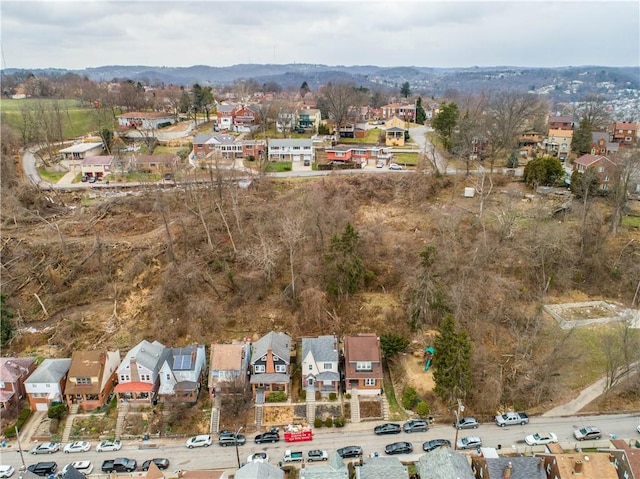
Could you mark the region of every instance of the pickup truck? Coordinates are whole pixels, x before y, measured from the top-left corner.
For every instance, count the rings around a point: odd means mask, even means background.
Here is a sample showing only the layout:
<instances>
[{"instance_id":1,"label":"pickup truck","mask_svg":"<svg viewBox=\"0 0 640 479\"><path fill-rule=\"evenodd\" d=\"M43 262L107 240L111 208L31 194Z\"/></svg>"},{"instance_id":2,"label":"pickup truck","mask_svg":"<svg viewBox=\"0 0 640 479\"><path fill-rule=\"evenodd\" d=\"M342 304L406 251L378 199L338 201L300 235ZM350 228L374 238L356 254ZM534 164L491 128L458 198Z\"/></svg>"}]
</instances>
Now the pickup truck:
<instances>
[{"instance_id":1,"label":"pickup truck","mask_svg":"<svg viewBox=\"0 0 640 479\"><path fill-rule=\"evenodd\" d=\"M527 414L523 412L507 412L503 414L495 416L495 421L498 426L503 427L510 425L524 425L528 423L529 419Z\"/></svg>"},{"instance_id":2,"label":"pickup truck","mask_svg":"<svg viewBox=\"0 0 640 479\"><path fill-rule=\"evenodd\" d=\"M304 457L304 455L302 451L296 451L286 450L283 456L282 461L285 462L299 462L303 461Z\"/></svg>"},{"instance_id":3,"label":"pickup truck","mask_svg":"<svg viewBox=\"0 0 640 479\"><path fill-rule=\"evenodd\" d=\"M122 473L135 471L137 466L136 460L132 459L124 458L118 458L111 460L105 460L102 464L101 470L106 473L117 472Z\"/></svg>"}]
</instances>

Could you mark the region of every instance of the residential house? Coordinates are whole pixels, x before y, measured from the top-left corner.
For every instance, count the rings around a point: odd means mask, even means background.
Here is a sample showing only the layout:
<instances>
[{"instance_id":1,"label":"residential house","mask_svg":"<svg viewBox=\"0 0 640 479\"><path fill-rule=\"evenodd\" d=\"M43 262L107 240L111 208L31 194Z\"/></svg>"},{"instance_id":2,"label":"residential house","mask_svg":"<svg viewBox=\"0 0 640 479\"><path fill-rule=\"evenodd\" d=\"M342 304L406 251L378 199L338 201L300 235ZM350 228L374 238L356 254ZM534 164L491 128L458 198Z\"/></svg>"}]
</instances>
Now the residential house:
<instances>
[{"instance_id":1,"label":"residential house","mask_svg":"<svg viewBox=\"0 0 640 479\"><path fill-rule=\"evenodd\" d=\"M381 107L382 113L382 119L389 119L395 116L405 121L414 121L416 114L416 104L400 103L391 103Z\"/></svg>"},{"instance_id":2,"label":"residential house","mask_svg":"<svg viewBox=\"0 0 640 479\"><path fill-rule=\"evenodd\" d=\"M620 146L632 146L636 144L637 136L637 126L635 123L627 122L614 122L611 127L612 134L612 138L613 142L620 144Z\"/></svg>"},{"instance_id":3,"label":"residential house","mask_svg":"<svg viewBox=\"0 0 640 479\"><path fill-rule=\"evenodd\" d=\"M207 158L213 160L230 160L243 157L243 141L237 141L235 136L228 134L197 134L193 141L193 154L199 159L203 159Z\"/></svg>"},{"instance_id":4,"label":"residential house","mask_svg":"<svg viewBox=\"0 0 640 479\"><path fill-rule=\"evenodd\" d=\"M158 392L158 396L162 402L190 403L195 404L197 401L206 364L205 345L190 345L182 348L169 348L169 353L160 368L160 386Z\"/></svg>"},{"instance_id":5,"label":"residential house","mask_svg":"<svg viewBox=\"0 0 640 479\"><path fill-rule=\"evenodd\" d=\"M506 477L513 479L547 479L546 473L543 467L543 462L540 458L532 457L502 457L488 458L481 456L473 456L471 459L472 463L471 468L476 479L502 479Z\"/></svg>"},{"instance_id":6,"label":"residential house","mask_svg":"<svg viewBox=\"0 0 640 479\"><path fill-rule=\"evenodd\" d=\"M253 397L261 402L263 398L274 392L283 392L289 396L290 371L291 339L286 333L272 331L252 344L250 364L252 375L250 381Z\"/></svg>"},{"instance_id":7,"label":"residential house","mask_svg":"<svg viewBox=\"0 0 640 479\"><path fill-rule=\"evenodd\" d=\"M466 457L450 448L446 447L441 447L422 455L416 463L416 469L421 479L440 479L445 478L468 479L475 479L468 461Z\"/></svg>"},{"instance_id":8,"label":"residential house","mask_svg":"<svg viewBox=\"0 0 640 479\"><path fill-rule=\"evenodd\" d=\"M388 146L400 147L404 146L405 140L405 128L392 127L385 130L385 145Z\"/></svg>"},{"instance_id":9,"label":"residential house","mask_svg":"<svg viewBox=\"0 0 640 479\"><path fill-rule=\"evenodd\" d=\"M363 394L372 395L381 393L383 377L380 341L375 333L362 333L355 336L348 336L344 338L344 357L345 363L344 368L345 380L347 389L356 389L358 394Z\"/></svg>"},{"instance_id":10,"label":"residential house","mask_svg":"<svg viewBox=\"0 0 640 479\"><path fill-rule=\"evenodd\" d=\"M250 106L243 106L235 111L233 122L233 129L237 132L249 132L261 123L256 107Z\"/></svg>"},{"instance_id":11,"label":"residential house","mask_svg":"<svg viewBox=\"0 0 640 479\"><path fill-rule=\"evenodd\" d=\"M336 160L340 161L361 163L366 164L370 162L374 164L381 159L386 162L390 159L392 155L386 153L384 147L361 145L338 145L333 147L327 148L325 150L328 162Z\"/></svg>"},{"instance_id":12,"label":"residential house","mask_svg":"<svg viewBox=\"0 0 640 479\"><path fill-rule=\"evenodd\" d=\"M34 357L4 357L0 359L0 409L7 409L12 406L17 405L26 393L24 384L26 380L36 369L37 366Z\"/></svg>"},{"instance_id":13,"label":"residential house","mask_svg":"<svg viewBox=\"0 0 640 479\"><path fill-rule=\"evenodd\" d=\"M373 457L365 459L363 464L355 467L355 479L378 479L382 478L389 479L409 479L408 467L403 464L398 457Z\"/></svg>"},{"instance_id":14,"label":"residential house","mask_svg":"<svg viewBox=\"0 0 640 479\"><path fill-rule=\"evenodd\" d=\"M102 178L112 173L114 164L114 155L95 155L83 159L81 165L81 171L83 176Z\"/></svg>"},{"instance_id":15,"label":"residential house","mask_svg":"<svg viewBox=\"0 0 640 479\"><path fill-rule=\"evenodd\" d=\"M175 123L175 119L174 115L161 112L129 112L117 116L118 123L118 127L128 129L155 130Z\"/></svg>"},{"instance_id":16,"label":"residential house","mask_svg":"<svg viewBox=\"0 0 640 479\"><path fill-rule=\"evenodd\" d=\"M610 190L617 178L619 171L618 165L607 157L598 155L586 154L575 160L573 164L573 170L583 173L588 169L593 169L595 172L600 184L600 189L604 191Z\"/></svg>"},{"instance_id":17,"label":"residential house","mask_svg":"<svg viewBox=\"0 0 640 479\"><path fill-rule=\"evenodd\" d=\"M144 339L128 352L117 369L117 376L118 382L114 390L121 404L125 402L135 405L150 405L154 402L160 383L160 368L169 354L169 349L156 340L152 343Z\"/></svg>"},{"instance_id":18,"label":"residential house","mask_svg":"<svg viewBox=\"0 0 640 479\"><path fill-rule=\"evenodd\" d=\"M606 132L592 132L592 140L590 152L593 155L600 155L604 156L615 157L619 149L620 144L610 141L610 134Z\"/></svg>"},{"instance_id":19,"label":"residential house","mask_svg":"<svg viewBox=\"0 0 640 479\"><path fill-rule=\"evenodd\" d=\"M332 335L326 335L313 338L302 338L302 384L307 390L307 395L316 391L320 392L323 396L327 396L331 393L339 393L340 377L338 366L339 362L338 340L336 336Z\"/></svg>"},{"instance_id":20,"label":"residential house","mask_svg":"<svg viewBox=\"0 0 640 479\"><path fill-rule=\"evenodd\" d=\"M162 175L166 173L174 173L181 159L176 155L167 154L157 155L144 155L133 155L128 158L129 171L158 174Z\"/></svg>"},{"instance_id":21,"label":"residential house","mask_svg":"<svg viewBox=\"0 0 640 479\"><path fill-rule=\"evenodd\" d=\"M546 479L566 479L578 477L582 479L619 479L616 467L610 458L609 452L594 452L590 453L576 452L577 453L555 454L548 454L538 453L533 456L543 459L543 468L546 474Z\"/></svg>"},{"instance_id":22,"label":"residential house","mask_svg":"<svg viewBox=\"0 0 640 479\"><path fill-rule=\"evenodd\" d=\"M325 463L317 465L306 464L303 462L302 467L299 472L299 479L349 479L349 471L347 465L344 461L336 452L330 454L329 460Z\"/></svg>"},{"instance_id":23,"label":"residential house","mask_svg":"<svg viewBox=\"0 0 640 479\"><path fill-rule=\"evenodd\" d=\"M557 157L563 162L568 156L571 150L571 143L573 134L573 130L550 129L547 138L542 142L547 155Z\"/></svg>"},{"instance_id":24,"label":"residential house","mask_svg":"<svg viewBox=\"0 0 640 479\"><path fill-rule=\"evenodd\" d=\"M229 477L225 471L221 470L179 470L177 475L178 479L226 479Z\"/></svg>"},{"instance_id":25,"label":"residential house","mask_svg":"<svg viewBox=\"0 0 640 479\"><path fill-rule=\"evenodd\" d=\"M234 473L234 479L285 479L285 474L283 470L267 462L261 463L252 462L246 464Z\"/></svg>"},{"instance_id":26,"label":"residential house","mask_svg":"<svg viewBox=\"0 0 640 479\"><path fill-rule=\"evenodd\" d=\"M230 344L212 344L210 347L210 356L208 382L209 393L212 398L217 394L234 394L241 393L244 389L247 379L251 348L249 342L238 342Z\"/></svg>"},{"instance_id":27,"label":"residential house","mask_svg":"<svg viewBox=\"0 0 640 479\"><path fill-rule=\"evenodd\" d=\"M640 478L640 448L633 448L625 441L621 439L613 439L611 442L616 449L606 451L614 457L613 461L614 465L618 471L619 478Z\"/></svg>"},{"instance_id":28,"label":"residential house","mask_svg":"<svg viewBox=\"0 0 640 479\"><path fill-rule=\"evenodd\" d=\"M278 113L276 120L276 132L292 131L298 123L298 112L289 110L283 109Z\"/></svg>"},{"instance_id":29,"label":"residential house","mask_svg":"<svg viewBox=\"0 0 640 479\"><path fill-rule=\"evenodd\" d=\"M217 108L216 115L216 119L217 129L221 131L231 130L233 126L236 108L235 105L229 104L220 104Z\"/></svg>"},{"instance_id":30,"label":"residential house","mask_svg":"<svg viewBox=\"0 0 640 479\"><path fill-rule=\"evenodd\" d=\"M267 142L264 140L242 140L242 156L247 159L262 160L265 158L267 151Z\"/></svg>"},{"instance_id":31,"label":"residential house","mask_svg":"<svg viewBox=\"0 0 640 479\"><path fill-rule=\"evenodd\" d=\"M394 116L385 120L384 127L385 129L392 128L400 128L404 130L406 126L406 122L402 119L396 116Z\"/></svg>"},{"instance_id":32,"label":"residential house","mask_svg":"<svg viewBox=\"0 0 640 479\"><path fill-rule=\"evenodd\" d=\"M57 359L48 359L44 360L30 376L26 380L24 384L26 393L29 399L30 405L32 411L47 411L53 403L63 403L63 394L71 362L71 358Z\"/></svg>"},{"instance_id":33,"label":"residential house","mask_svg":"<svg viewBox=\"0 0 640 479\"><path fill-rule=\"evenodd\" d=\"M270 161L289 162L314 161L314 154L313 143L311 139L271 139L268 143L268 160Z\"/></svg>"},{"instance_id":34,"label":"residential house","mask_svg":"<svg viewBox=\"0 0 640 479\"><path fill-rule=\"evenodd\" d=\"M474 160L482 161L490 155L491 151L491 146L489 140L484 136L473 136L471 143L471 148L470 159L476 161Z\"/></svg>"},{"instance_id":35,"label":"residential house","mask_svg":"<svg viewBox=\"0 0 640 479\"><path fill-rule=\"evenodd\" d=\"M166 479L165 476L164 472L158 468L156 464L152 461L151 461L148 469L146 472L145 479Z\"/></svg>"},{"instance_id":36,"label":"residential house","mask_svg":"<svg viewBox=\"0 0 640 479\"><path fill-rule=\"evenodd\" d=\"M74 160L80 163L84 159L93 156L102 154L104 150L104 146L103 142L87 142L85 143L78 143L66 148L60 150L59 152L62 156L64 160Z\"/></svg>"},{"instance_id":37,"label":"residential house","mask_svg":"<svg viewBox=\"0 0 640 479\"><path fill-rule=\"evenodd\" d=\"M536 157L541 139L541 135L537 131L533 130L527 130L519 135L518 142L518 147L519 153L522 157L527 158Z\"/></svg>"},{"instance_id":38,"label":"residential house","mask_svg":"<svg viewBox=\"0 0 640 479\"><path fill-rule=\"evenodd\" d=\"M114 387L117 380L116 372L120 362L120 354L119 350L113 351L95 350L89 351L83 350L73 352L66 384L64 390L64 394L68 407L77 404L85 410L97 409L105 404Z\"/></svg>"},{"instance_id":39,"label":"residential house","mask_svg":"<svg viewBox=\"0 0 640 479\"><path fill-rule=\"evenodd\" d=\"M573 119L569 116L553 115L549 115L547 124L549 130L573 130Z\"/></svg>"},{"instance_id":40,"label":"residential house","mask_svg":"<svg viewBox=\"0 0 640 479\"><path fill-rule=\"evenodd\" d=\"M321 113L319 109L313 108L306 108L298 111L298 126L305 129L309 128L317 131L320 125L321 121Z\"/></svg>"}]
</instances>

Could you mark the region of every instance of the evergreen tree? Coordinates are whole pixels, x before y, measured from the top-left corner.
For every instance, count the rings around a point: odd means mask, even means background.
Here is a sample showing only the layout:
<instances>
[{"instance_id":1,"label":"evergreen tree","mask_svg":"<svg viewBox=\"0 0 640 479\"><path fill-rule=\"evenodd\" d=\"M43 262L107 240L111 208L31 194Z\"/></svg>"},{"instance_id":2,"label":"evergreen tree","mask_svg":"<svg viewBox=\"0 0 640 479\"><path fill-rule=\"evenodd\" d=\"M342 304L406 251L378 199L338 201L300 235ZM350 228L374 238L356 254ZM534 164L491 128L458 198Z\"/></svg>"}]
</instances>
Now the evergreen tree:
<instances>
[{"instance_id":1,"label":"evergreen tree","mask_svg":"<svg viewBox=\"0 0 640 479\"><path fill-rule=\"evenodd\" d=\"M384 359L388 359L406 350L410 343L409 339L399 334L395 333L383 333L380 337L380 341L382 353Z\"/></svg>"},{"instance_id":2,"label":"evergreen tree","mask_svg":"<svg viewBox=\"0 0 640 479\"><path fill-rule=\"evenodd\" d=\"M300 87L300 96L303 97L308 93L310 92L310 89L307 82L305 81L304 80L302 84Z\"/></svg>"},{"instance_id":3,"label":"evergreen tree","mask_svg":"<svg viewBox=\"0 0 640 479\"><path fill-rule=\"evenodd\" d=\"M448 103L444 102L440 107L440 111L435 116L432 123L433 128L438 134L446 149L450 151L452 144L452 135L458 121L459 115L459 111L457 105L453 102Z\"/></svg>"},{"instance_id":4,"label":"evergreen tree","mask_svg":"<svg viewBox=\"0 0 640 479\"><path fill-rule=\"evenodd\" d=\"M594 130L592 125L588 118L585 117L581 119L579 126L574 131L571 144L571 149L579 156L590 153L592 141L592 134Z\"/></svg>"},{"instance_id":5,"label":"evergreen tree","mask_svg":"<svg viewBox=\"0 0 640 479\"><path fill-rule=\"evenodd\" d=\"M527 185L532 187L535 189L541 185L552 185L563 178L565 174L562 164L558 158L548 157L542 157L530 161L524 168L524 180Z\"/></svg>"},{"instance_id":6,"label":"evergreen tree","mask_svg":"<svg viewBox=\"0 0 640 479\"><path fill-rule=\"evenodd\" d=\"M518 158L516 150L513 150L506 164L507 168L517 168L519 165Z\"/></svg>"},{"instance_id":7,"label":"evergreen tree","mask_svg":"<svg viewBox=\"0 0 640 479\"><path fill-rule=\"evenodd\" d=\"M327 292L337 299L341 299L357 292L363 284L364 280L364 266L358 254L359 244L359 234L355 228L351 223L347 223L343 234L334 233L330 241L329 252L326 256L325 280Z\"/></svg>"},{"instance_id":8,"label":"evergreen tree","mask_svg":"<svg viewBox=\"0 0 640 479\"><path fill-rule=\"evenodd\" d=\"M7 309L5 305L6 299L4 295L0 295L0 347L4 348L13 337L15 333L15 326L13 320L14 315L11 311Z\"/></svg>"},{"instance_id":9,"label":"evergreen tree","mask_svg":"<svg viewBox=\"0 0 640 479\"><path fill-rule=\"evenodd\" d=\"M400 93L404 98L408 98L411 94L410 82L404 82L401 87Z\"/></svg>"},{"instance_id":10,"label":"evergreen tree","mask_svg":"<svg viewBox=\"0 0 640 479\"><path fill-rule=\"evenodd\" d=\"M422 98L418 97L416 104L416 123L420 124L424 124L426 120L426 113L422 105Z\"/></svg>"},{"instance_id":11,"label":"evergreen tree","mask_svg":"<svg viewBox=\"0 0 640 479\"><path fill-rule=\"evenodd\" d=\"M433 375L436 386L434 392L443 400L450 403L459 398L464 398L471 387L470 353L471 349L470 341L465 331L456 332L454 317L448 314L444 319L439 329L439 333L434 342L435 353L433 360L434 371Z\"/></svg>"}]
</instances>

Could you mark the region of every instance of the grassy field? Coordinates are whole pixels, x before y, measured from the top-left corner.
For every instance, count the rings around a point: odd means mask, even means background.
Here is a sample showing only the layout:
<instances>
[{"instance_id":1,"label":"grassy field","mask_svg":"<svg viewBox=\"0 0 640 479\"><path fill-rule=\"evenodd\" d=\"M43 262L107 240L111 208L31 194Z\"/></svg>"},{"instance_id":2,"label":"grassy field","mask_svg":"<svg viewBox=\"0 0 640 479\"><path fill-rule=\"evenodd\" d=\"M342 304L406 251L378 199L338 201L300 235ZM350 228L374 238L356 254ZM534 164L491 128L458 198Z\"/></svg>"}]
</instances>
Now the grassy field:
<instances>
[{"instance_id":1,"label":"grassy field","mask_svg":"<svg viewBox=\"0 0 640 479\"><path fill-rule=\"evenodd\" d=\"M339 143L350 144L377 144L380 134L383 131L377 128L367 130L366 136L362 138L341 138Z\"/></svg>"},{"instance_id":2,"label":"grassy field","mask_svg":"<svg viewBox=\"0 0 640 479\"><path fill-rule=\"evenodd\" d=\"M51 110L56 102L59 106L62 113L63 135L65 139L75 138L97 130L98 126L97 120L93 108L78 106L76 100L70 99L55 100L47 99L24 99L20 100L6 99L0 99L1 124L10 126L20 131L21 127L23 111L36 111L41 108L45 110Z\"/></svg>"},{"instance_id":3,"label":"grassy field","mask_svg":"<svg viewBox=\"0 0 640 479\"><path fill-rule=\"evenodd\" d=\"M398 152L400 153L394 153L394 161L399 164L405 166L416 166L418 162L419 158L419 153Z\"/></svg>"},{"instance_id":4,"label":"grassy field","mask_svg":"<svg viewBox=\"0 0 640 479\"><path fill-rule=\"evenodd\" d=\"M38 173L42 179L51 183L57 183L61 178L65 176L66 172L62 172L56 171L54 172L48 171L44 168L38 168Z\"/></svg>"}]
</instances>

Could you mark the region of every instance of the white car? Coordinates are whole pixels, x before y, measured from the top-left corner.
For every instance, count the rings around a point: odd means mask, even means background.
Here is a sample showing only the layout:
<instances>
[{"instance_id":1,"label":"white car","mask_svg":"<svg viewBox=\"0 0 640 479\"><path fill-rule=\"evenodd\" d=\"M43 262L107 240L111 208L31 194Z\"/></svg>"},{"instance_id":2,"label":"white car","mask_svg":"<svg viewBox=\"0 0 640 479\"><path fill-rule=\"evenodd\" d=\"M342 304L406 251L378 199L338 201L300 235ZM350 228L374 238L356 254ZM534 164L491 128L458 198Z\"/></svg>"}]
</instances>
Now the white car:
<instances>
[{"instance_id":1,"label":"white car","mask_svg":"<svg viewBox=\"0 0 640 479\"><path fill-rule=\"evenodd\" d=\"M210 435L198 435L188 439L186 443L186 448L203 447L209 447L212 443L212 439Z\"/></svg>"},{"instance_id":2,"label":"white car","mask_svg":"<svg viewBox=\"0 0 640 479\"><path fill-rule=\"evenodd\" d=\"M556 443L558 442L556 434L552 433L536 433L532 435L526 436L525 441L529 446L538 445L544 445L552 443Z\"/></svg>"},{"instance_id":3,"label":"white car","mask_svg":"<svg viewBox=\"0 0 640 479\"><path fill-rule=\"evenodd\" d=\"M383 160L378 160L376 164L376 168L383 168L385 165L385 161Z\"/></svg>"},{"instance_id":4,"label":"white car","mask_svg":"<svg viewBox=\"0 0 640 479\"><path fill-rule=\"evenodd\" d=\"M253 454L252 454L247 457L247 463L264 463L268 462L269 457L267 453L265 452L258 452Z\"/></svg>"},{"instance_id":5,"label":"white car","mask_svg":"<svg viewBox=\"0 0 640 479\"><path fill-rule=\"evenodd\" d=\"M93 464L89 461L76 461L69 464L65 465L62 471L63 475L67 473L70 467L74 467L77 471L86 476L91 474L93 470Z\"/></svg>"},{"instance_id":6,"label":"white car","mask_svg":"<svg viewBox=\"0 0 640 479\"><path fill-rule=\"evenodd\" d=\"M122 447L120 440L116 440L112 441L108 440L101 441L96 447L96 452L100 452L119 451Z\"/></svg>"},{"instance_id":7,"label":"white car","mask_svg":"<svg viewBox=\"0 0 640 479\"><path fill-rule=\"evenodd\" d=\"M7 465L0 465L0 478L8 478L10 477L14 474L15 470L13 466Z\"/></svg>"},{"instance_id":8,"label":"white car","mask_svg":"<svg viewBox=\"0 0 640 479\"><path fill-rule=\"evenodd\" d=\"M402 166L396 163L390 163L388 167L389 170L402 170L403 168Z\"/></svg>"},{"instance_id":9,"label":"white car","mask_svg":"<svg viewBox=\"0 0 640 479\"><path fill-rule=\"evenodd\" d=\"M78 441L67 444L62 451L65 453L88 452L91 448L91 443L84 441Z\"/></svg>"}]
</instances>

